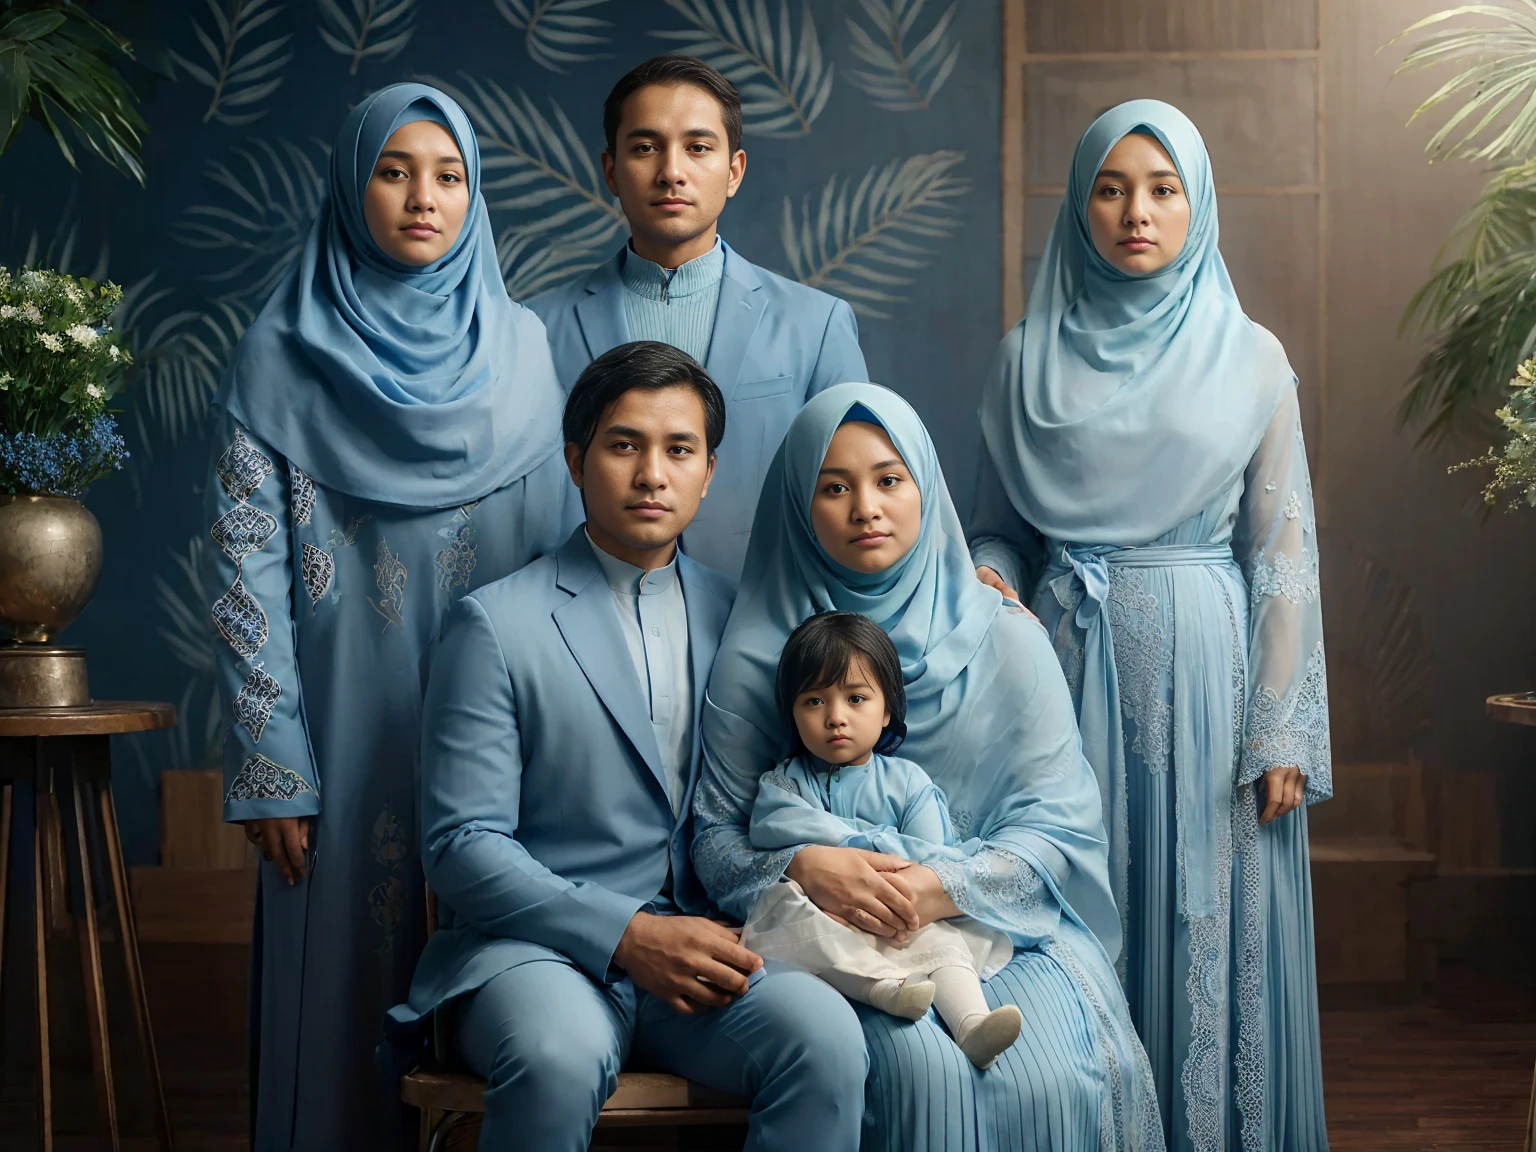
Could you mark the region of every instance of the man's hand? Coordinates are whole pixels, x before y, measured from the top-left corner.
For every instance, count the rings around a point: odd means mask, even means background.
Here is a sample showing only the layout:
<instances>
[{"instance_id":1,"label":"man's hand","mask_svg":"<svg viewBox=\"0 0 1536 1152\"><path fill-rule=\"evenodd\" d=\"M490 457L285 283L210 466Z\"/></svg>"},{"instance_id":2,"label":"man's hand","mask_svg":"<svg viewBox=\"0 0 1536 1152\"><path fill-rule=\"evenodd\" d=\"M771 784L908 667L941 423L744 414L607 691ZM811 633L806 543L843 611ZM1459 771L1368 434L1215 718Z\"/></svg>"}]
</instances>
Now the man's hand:
<instances>
[{"instance_id":1,"label":"man's hand","mask_svg":"<svg viewBox=\"0 0 1536 1152\"><path fill-rule=\"evenodd\" d=\"M682 1015L693 1015L705 1009L727 1006L748 990L748 976L763 965L762 959L739 944L739 931L701 917L657 915L639 911L633 916L614 953L614 961L640 987L663 1000Z\"/></svg>"},{"instance_id":2,"label":"man's hand","mask_svg":"<svg viewBox=\"0 0 1536 1152\"><path fill-rule=\"evenodd\" d=\"M306 853L310 845L311 829L311 817L290 817L248 820L243 822L246 838L260 849L265 860L275 863L284 880L290 885L297 884L307 873Z\"/></svg>"},{"instance_id":3,"label":"man's hand","mask_svg":"<svg viewBox=\"0 0 1536 1152\"><path fill-rule=\"evenodd\" d=\"M908 933L919 926L918 913L910 898L889 881L888 874L911 867L910 861L860 849L812 845L799 849L785 873L788 878L795 881L818 908L840 922L903 943Z\"/></svg>"}]
</instances>

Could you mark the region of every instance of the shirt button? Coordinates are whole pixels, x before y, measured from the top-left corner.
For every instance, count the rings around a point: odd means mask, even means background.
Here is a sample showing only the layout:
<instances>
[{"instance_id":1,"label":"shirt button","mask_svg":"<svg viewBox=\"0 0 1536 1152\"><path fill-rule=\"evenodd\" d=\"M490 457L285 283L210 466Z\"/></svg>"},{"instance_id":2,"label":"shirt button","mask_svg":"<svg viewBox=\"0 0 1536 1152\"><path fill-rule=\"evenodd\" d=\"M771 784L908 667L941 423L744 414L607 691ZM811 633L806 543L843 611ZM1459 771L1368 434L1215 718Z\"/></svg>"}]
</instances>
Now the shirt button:
<instances>
[{"instance_id":1,"label":"shirt button","mask_svg":"<svg viewBox=\"0 0 1536 1152\"><path fill-rule=\"evenodd\" d=\"M651 631L653 637L659 637L659 629L654 627L653 627Z\"/></svg>"}]
</instances>

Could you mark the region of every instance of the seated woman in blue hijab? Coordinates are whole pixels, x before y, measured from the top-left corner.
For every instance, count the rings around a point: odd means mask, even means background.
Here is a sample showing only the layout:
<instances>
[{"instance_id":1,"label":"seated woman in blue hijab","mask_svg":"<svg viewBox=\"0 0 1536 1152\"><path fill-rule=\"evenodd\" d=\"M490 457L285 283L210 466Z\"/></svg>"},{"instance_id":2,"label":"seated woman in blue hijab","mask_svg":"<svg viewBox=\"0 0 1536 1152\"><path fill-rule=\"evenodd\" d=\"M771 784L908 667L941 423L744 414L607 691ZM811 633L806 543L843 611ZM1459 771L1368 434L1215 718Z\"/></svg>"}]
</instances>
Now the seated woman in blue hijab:
<instances>
[{"instance_id":1,"label":"seated woman in blue hijab","mask_svg":"<svg viewBox=\"0 0 1536 1152\"><path fill-rule=\"evenodd\" d=\"M218 596L209 607L219 635L219 680L231 726L225 747L225 820L240 822L263 853L253 958L255 1148L385 1148L398 1138L398 1105L392 1127L372 1058L385 1009L405 998L424 932L413 773L427 647L446 608L467 590L510 573L560 543L573 525L558 428L562 399L540 320L509 299L500 278L472 129L456 103L423 84L399 84L379 91L350 112L332 152L328 191L303 253L240 342L218 400L225 417L209 492Z\"/></svg>"},{"instance_id":2,"label":"seated woman in blue hijab","mask_svg":"<svg viewBox=\"0 0 1536 1152\"><path fill-rule=\"evenodd\" d=\"M1086 753L1100 779L1118 903L1127 922L1124 979L1131 1010L1154 1068L1170 1149L1320 1152L1326 1149L1305 804L1329 798L1332 784L1316 529L1294 374L1278 341L1244 314L1219 251L1217 205L1209 158L1196 126L1169 104L1140 99L1105 112L1082 137L1024 320L1005 338L980 409L985 443L971 530L978 576L1023 592L1048 630L1074 688Z\"/></svg>"},{"instance_id":3,"label":"seated woman in blue hijab","mask_svg":"<svg viewBox=\"0 0 1536 1152\"><path fill-rule=\"evenodd\" d=\"M864 1148L874 1150L963 1150L1037 1148L1063 1152L1162 1148L1162 1139L1148 1063L1132 1029L1113 967L1121 930L1109 889L1098 789L1083 756L1067 688L1044 631L1032 617L977 581L932 442L915 412L897 394L872 384L840 384L813 398L795 419L768 473L751 535L744 581L710 676L703 721L705 763L694 802L696 870L719 906L743 921L770 886L792 879L824 912L886 938L962 913L1010 937L1014 958L984 986L989 1006L1016 1005L1023 1015L1022 1035L987 1072L966 1061L932 1014L913 1022L858 1004L869 1049ZM863 613L887 630L899 654L908 707L903 755L922 765L945 794L962 849L917 863L854 848L808 845L758 853L749 842L749 821L761 774L789 754L793 739L775 708L775 670L787 637L808 615L829 610Z\"/></svg>"}]
</instances>

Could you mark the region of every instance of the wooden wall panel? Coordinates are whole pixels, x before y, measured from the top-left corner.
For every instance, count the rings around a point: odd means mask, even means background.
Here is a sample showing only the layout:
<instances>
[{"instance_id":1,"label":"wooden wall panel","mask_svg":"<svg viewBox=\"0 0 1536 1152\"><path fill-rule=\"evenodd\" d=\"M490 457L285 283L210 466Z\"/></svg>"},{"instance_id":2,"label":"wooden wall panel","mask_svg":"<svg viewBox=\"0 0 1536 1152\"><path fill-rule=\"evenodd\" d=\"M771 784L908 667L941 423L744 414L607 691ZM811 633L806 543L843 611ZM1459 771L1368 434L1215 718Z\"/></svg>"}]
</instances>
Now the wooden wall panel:
<instances>
[{"instance_id":1,"label":"wooden wall panel","mask_svg":"<svg viewBox=\"0 0 1536 1152\"><path fill-rule=\"evenodd\" d=\"M1027 44L1032 53L1070 53L1127 51L1208 51L1314 49L1319 41L1315 4L1270 0L1025 0Z\"/></svg>"},{"instance_id":2,"label":"wooden wall panel","mask_svg":"<svg viewBox=\"0 0 1536 1152\"><path fill-rule=\"evenodd\" d=\"M1304 58L1239 60L1217 58L1112 62L1072 61L1029 62L1025 68L1025 178L1030 186L1065 186L1074 149L1083 131L1105 110L1131 98L1156 98L1177 106L1197 124L1208 146L1218 186L1309 186L1318 182L1317 102L1317 60Z\"/></svg>"}]
</instances>

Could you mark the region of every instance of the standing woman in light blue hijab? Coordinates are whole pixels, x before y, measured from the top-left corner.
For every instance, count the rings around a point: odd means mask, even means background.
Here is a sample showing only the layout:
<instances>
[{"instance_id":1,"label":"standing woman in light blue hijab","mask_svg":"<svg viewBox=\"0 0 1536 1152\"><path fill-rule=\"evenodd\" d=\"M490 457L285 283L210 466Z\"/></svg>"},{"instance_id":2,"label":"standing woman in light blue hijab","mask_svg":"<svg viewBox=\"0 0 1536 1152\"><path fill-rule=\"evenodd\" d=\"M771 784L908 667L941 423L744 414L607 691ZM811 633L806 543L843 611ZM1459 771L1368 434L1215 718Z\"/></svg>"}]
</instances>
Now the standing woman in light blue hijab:
<instances>
[{"instance_id":1,"label":"standing woman in light blue hijab","mask_svg":"<svg viewBox=\"0 0 1536 1152\"><path fill-rule=\"evenodd\" d=\"M1011 938L1012 960L983 986L991 1008L1014 1003L1024 1015L1021 1037L985 1072L967 1061L932 1014L913 1022L857 1004L870 1054L863 1141L865 1152L1014 1152L1158 1152L1164 1146L1150 1070L1113 969L1121 928L1110 892L1098 791L1080 744L1067 687L1039 622L977 581L933 444L915 411L895 393L872 384L844 383L815 396L796 417L766 476L750 539L744 580L711 671L703 717L704 765L694 800L696 870L715 902L742 921L769 888L789 878L825 912L883 937L964 913ZM961 844L956 852L922 854L923 864L847 847L797 845L773 852L754 851L747 828L761 775L790 753L793 738L775 706L775 673L784 642L801 620L825 610L860 612L887 630L899 655L908 707L902 755L924 768L945 794Z\"/></svg>"},{"instance_id":2,"label":"standing woman in light blue hijab","mask_svg":"<svg viewBox=\"0 0 1536 1152\"><path fill-rule=\"evenodd\" d=\"M476 141L462 109L432 87L400 83L377 92L348 115L331 155L328 193L302 254L241 341L220 393L221 446L208 487L218 595L209 608L218 634L218 676L230 727L225 746L225 820L240 822L263 854L252 966L254 1150L398 1147L400 1113L387 1104L372 1056L386 1008L404 999L424 935L414 776L425 652L447 607L467 590L512 572L562 541L573 525L559 433L561 399L542 324L504 292L483 198Z\"/></svg>"},{"instance_id":3,"label":"standing woman in light blue hijab","mask_svg":"<svg viewBox=\"0 0 1536 1152\"><path fill-rule=\"evenodd\" d=\"M1170 1148L1198 1152L1319 1152L1326 1149L1305 804L1330 798L1332 783L1315 518L1293 373L1277 340L1243 314L1218 248L1217 207L1209 158L1195 125L1170 105L1142 99L1113 108L1092 125L1076 149L1068 190L1034 284L1026 317L1004 340L980 410L985 442L971 531L973 557L983 582L1023 591L1051 635L1075 695L1085 750L1097 774L1111 843L1111 873L1127 931L1122 973L1133 1016L1153 1064Z\"/></svg>"}]
</instances>

